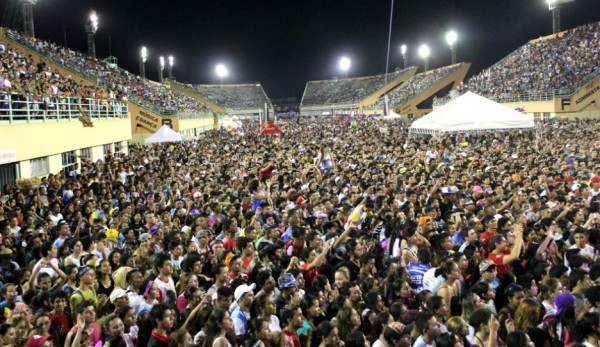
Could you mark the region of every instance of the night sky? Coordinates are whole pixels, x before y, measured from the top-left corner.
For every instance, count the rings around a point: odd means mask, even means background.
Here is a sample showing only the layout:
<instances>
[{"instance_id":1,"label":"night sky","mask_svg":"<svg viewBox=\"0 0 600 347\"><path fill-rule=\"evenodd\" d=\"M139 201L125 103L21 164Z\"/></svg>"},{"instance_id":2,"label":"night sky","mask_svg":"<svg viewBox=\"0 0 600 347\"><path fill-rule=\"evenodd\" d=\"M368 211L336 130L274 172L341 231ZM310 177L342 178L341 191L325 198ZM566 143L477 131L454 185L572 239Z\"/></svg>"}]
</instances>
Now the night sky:
<instances>
[{"instance_id":1,"label":"night sky","mask_svg":"<svg viewBox=\"0 0 600 347\"><path fill-rule=\"evenodd\" d=\"M96 36L96 50L99 57L109 56L109 37L112 55L119 59L119 66L137 74L140 47L145 44L149 51L149 60L146 64L146 76L156 80L159 55L176 57L172 73L179 82L212 84L220 82L214 72L214 65L221 62L228 66L231 75L223 83L243 83L260 82L270 97L301 97L307 80L343 77L336 64L343 54L353 60L349 77L379 74L385 71L390 8L390 0L167 0L40 0L34 8L35 36L64 44L65 29L68 47L86 52L85 22L91 8L98 13L100 26ZM403 64L399 46L407 43L409 64L423 64L416 51L420 44L427 43L431 50L430 69L450 64L450 51L445 41L445 34L450 28L458 32L457 60L473 62L470 74L474 74L496 62L530 39L552 34L552 18L545 0L395 0L390 57L390 71ZM564 29L600 20L600 0L578 0L561 8L561 24ZM2 26L12 26L17 20L10 4L17 0L0 0L0 8L3 12Z\"/></svg>"}]
</instances>

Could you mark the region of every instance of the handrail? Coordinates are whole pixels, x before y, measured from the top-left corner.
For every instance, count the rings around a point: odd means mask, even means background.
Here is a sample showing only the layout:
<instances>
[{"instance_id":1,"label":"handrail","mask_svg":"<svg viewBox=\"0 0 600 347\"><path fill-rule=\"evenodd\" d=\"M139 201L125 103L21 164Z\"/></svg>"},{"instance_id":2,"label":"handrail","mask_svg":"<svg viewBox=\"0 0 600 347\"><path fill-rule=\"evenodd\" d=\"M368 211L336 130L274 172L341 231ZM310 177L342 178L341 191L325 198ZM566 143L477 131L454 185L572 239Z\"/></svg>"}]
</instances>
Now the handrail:
<instances>
[{"instance_id":1,"label":"handrail","mask_svg":"<svg viewBox=\"0 0 600 347\"><path fill-rule=\"evenodd\" d=\"M10 40L18 43L30 49L75 74L82 76L87 79L93 81L98 85L106 88L110 87L109 83L102 80L99 75L93 75L84 70L78 69L71 65L67 65L65 62L55 59L54 55L49 53L40 51L19 36L15 36L12 31L5 31L5 37ZM132 102L137 105L148 109L156 113L162 117L176 115L180 112L175 109L163 108L145 103L142 98L132 93L128 94L128 101ZM115 68L123 72L130 73L126 70L119 67Z\"/></svg>"},{"instance_id":2,"label":"handrail","mask_svg":"<svg viewBox=\"0 0 600 347\"><path fill-rule=\"evenodd\" d=\"M88 115L92 120L109 119L122 119L128 117L128 105L115 100L110 100L87 98L77 98L59 95L42 97L37 95L31 94L23 95L16 93L0 93L0 104L2 107L0 110L0 123L16 123L78 121L82 115Z\"/></svg>"}]
</instances>

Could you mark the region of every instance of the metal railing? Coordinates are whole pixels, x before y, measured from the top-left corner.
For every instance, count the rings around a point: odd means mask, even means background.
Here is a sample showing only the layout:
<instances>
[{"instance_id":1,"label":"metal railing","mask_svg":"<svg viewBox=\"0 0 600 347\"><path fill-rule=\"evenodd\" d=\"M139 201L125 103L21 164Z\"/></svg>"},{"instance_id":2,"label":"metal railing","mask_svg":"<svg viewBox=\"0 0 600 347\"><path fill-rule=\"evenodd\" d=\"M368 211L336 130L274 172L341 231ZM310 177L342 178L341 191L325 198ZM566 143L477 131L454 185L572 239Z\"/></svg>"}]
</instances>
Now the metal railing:
<instances>
[{"instance_id":1,"label":"metal railing","mask_svg":"<svg viewBox=\"0 0 600 347\"><path fill-rule=\"evenodd\" d=\"M212 113L188 112L179 112L177 115L180 120L187 119L200 119L211 118L211 119L215 117L216 116Z\"/></svg>"},{"instance_id":2,"label":"metal railing","mask_svg":"<svg viewBox=\"0 0 600 347\"><path fill-rule=\"evenodd\" d=\"M111 87L110 83L104 80L100 75L96 74L90 73L90 69L82 69L68 62L61 59L57 59L54 52L41 50L37 47L18 34L12 31L5 31L5 37L10 40L20 44L32 50L73 73L81 76L88 80L93 81L99 86L109 89ZM143 99L144 98L133 93L129 93L127 100L137 105L148 109L161 116L172 116L179 115L179 110L167 107L163 107L155 105ZM127 71L117 66L116 70L118 70L122 73L128 73Z\"/></svg>"},{"instance_id":3,"label":"metal railing","mask_svg":"<svg viewBox=\"0 0 600 347\"><path fill-rule=\"evenodd\" d=\"M72 121L79 121L79 117L83 115L88 115L92 120L111 119L122 119L128 117L128 107L126 103L121 103L113 100L93 99L89 98L83 99L59 96L40 97L33 95L23 95L15 93L10 94L6 93L0 93L0 124L5 123L55 122Z\"/></svg>"}]
</instances>

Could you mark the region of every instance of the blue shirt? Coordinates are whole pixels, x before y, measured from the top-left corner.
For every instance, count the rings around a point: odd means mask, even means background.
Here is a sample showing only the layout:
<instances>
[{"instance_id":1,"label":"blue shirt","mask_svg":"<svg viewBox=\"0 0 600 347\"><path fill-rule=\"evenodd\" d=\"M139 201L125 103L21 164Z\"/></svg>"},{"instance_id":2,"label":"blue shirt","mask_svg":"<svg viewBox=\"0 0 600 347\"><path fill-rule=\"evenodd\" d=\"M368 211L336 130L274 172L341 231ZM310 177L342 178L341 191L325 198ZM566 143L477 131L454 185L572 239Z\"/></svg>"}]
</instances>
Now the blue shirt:
<instances>
[{"instance_id":1,"label":"blue shirt","mask_svg":"<svg viewBox=\"0 0 600 347\"><path fill-rule=\"evenodd\" d=\"M417 262L418 263L410 263L407 268L407 270L411 278L412 286L415 290L420 291L423 289L423 277L426 271L427 271L433 267L429 264L425 264Z\"/></svg>"}]
</instances>

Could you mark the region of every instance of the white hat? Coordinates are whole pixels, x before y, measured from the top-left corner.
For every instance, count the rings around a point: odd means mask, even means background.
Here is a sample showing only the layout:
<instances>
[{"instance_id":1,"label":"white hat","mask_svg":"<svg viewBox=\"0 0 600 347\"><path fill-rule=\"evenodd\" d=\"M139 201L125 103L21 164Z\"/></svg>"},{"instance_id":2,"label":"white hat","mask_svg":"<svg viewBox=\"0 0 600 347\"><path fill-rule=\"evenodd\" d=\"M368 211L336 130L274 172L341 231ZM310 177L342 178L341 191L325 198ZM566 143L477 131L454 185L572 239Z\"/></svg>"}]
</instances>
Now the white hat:
<instances>
[{"instance_id":1,"label":"white hat","mask_svg":"<svg viewBox=\"0 0 600 347\"><path fill-rule=\"evenodd\" d=\"M129 291L127 289L127 291L121 288L120 288L116 287L118 288L114 288L109 297L111 303L113 303L118 299L126 295Z\"/></svg>"},{"instance_id":2,"label":"white hat","mask_svg":"<svg viewBox=\"0 0 600 347\"><path fill-rule=\"evenodd\" d=\"M235 301L238 301L245 293L250 292L254 290L256 285L254 283L251 285L243 284L239 286L235 289L234 294Z\"/></svg>"}]
</instances>

